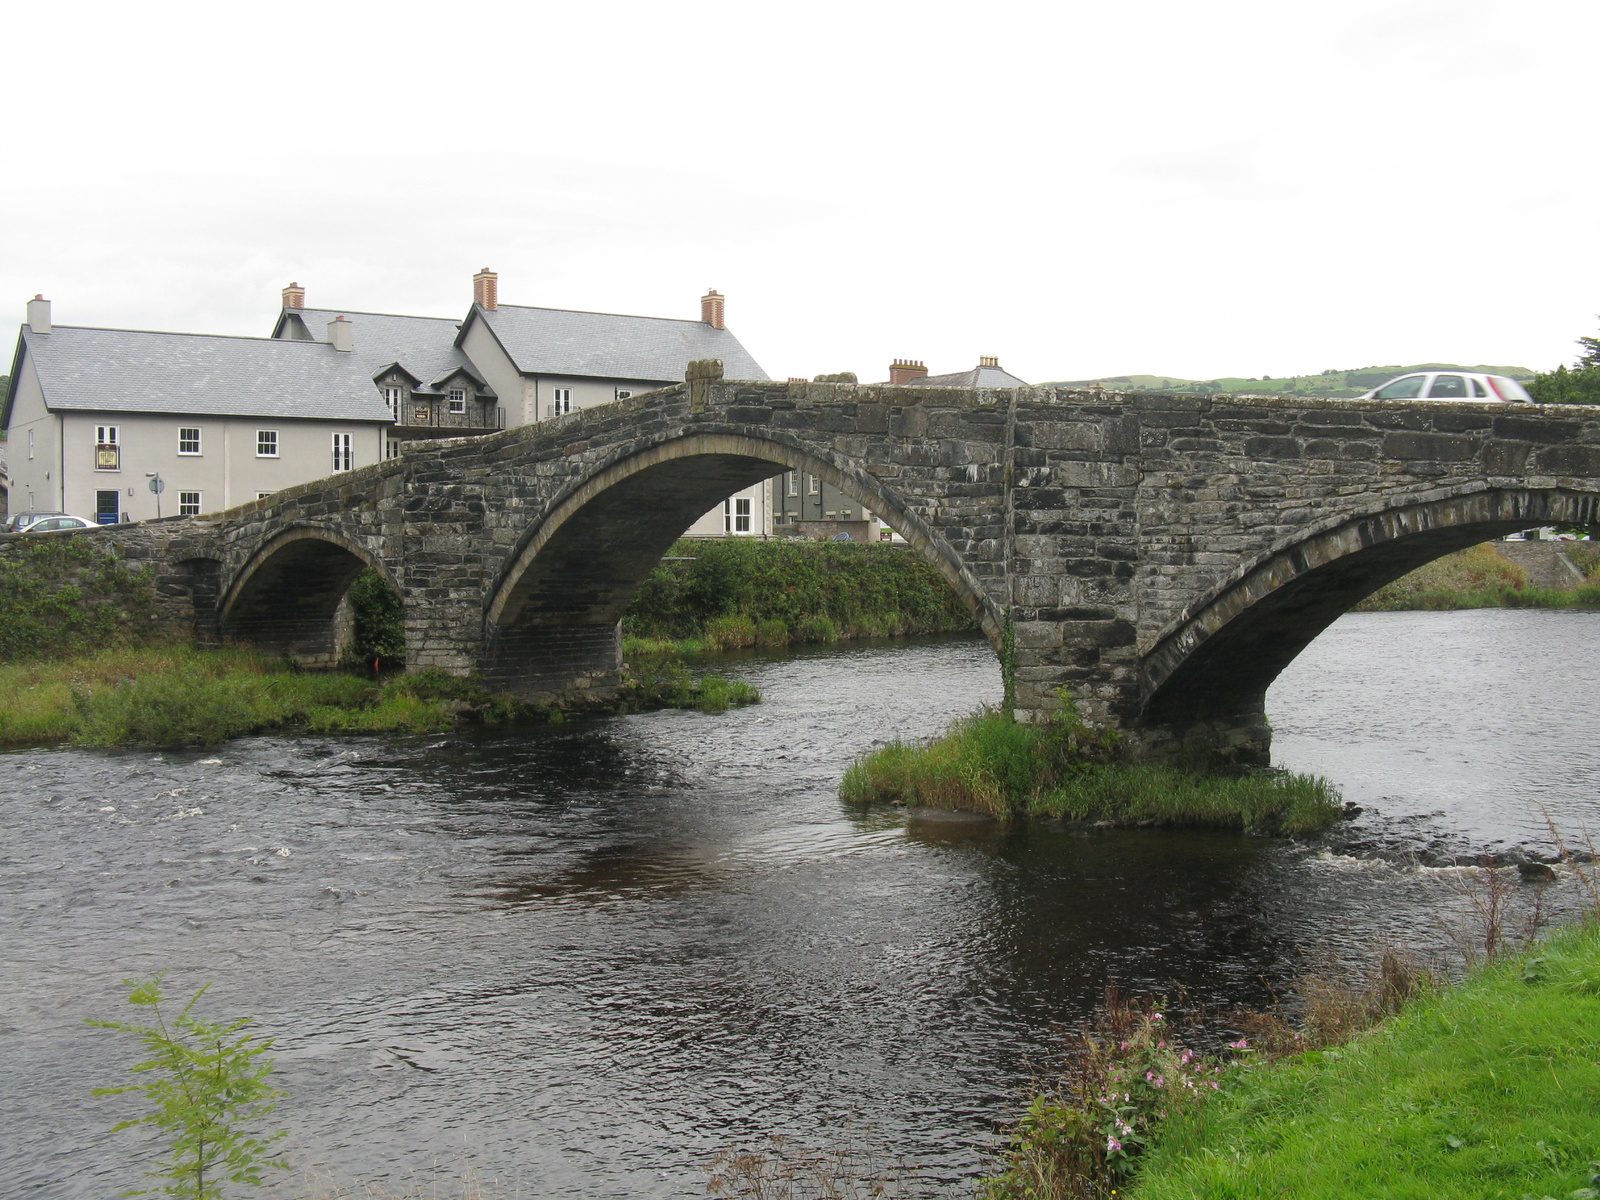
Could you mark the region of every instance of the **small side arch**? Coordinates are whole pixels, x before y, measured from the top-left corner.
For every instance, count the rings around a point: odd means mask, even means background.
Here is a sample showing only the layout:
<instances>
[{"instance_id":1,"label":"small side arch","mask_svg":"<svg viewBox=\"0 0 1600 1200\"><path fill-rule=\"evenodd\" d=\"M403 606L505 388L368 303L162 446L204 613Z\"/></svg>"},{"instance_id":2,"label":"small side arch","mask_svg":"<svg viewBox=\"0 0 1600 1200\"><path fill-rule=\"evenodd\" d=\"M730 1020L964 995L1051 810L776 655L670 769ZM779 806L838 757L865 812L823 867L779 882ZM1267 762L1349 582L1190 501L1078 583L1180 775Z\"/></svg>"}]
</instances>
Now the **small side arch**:
<instances>
[{"instance_id":1,"label":"small side arch","mask_svg":"<svg viewBox=\"0 0 1600 1200\"><path fill-rule=\"evenodd\" d=\"M369 567L379 572L392 587L399 588L387 565L369 550L337 530L311 524L297 524L281 529L251 555L224 592L219 608L221 633L225 642L248 645L267 653L289 655L307 666L331 666L336 662L338 646L335 618L341 601L360 572Z\"/></svg>"},{"instance_id":2,"label":"small side arch","mask_svg":"<svg viewBox=\"0 0 1600 1200\"><path fill-rule=\"evenodd\" d=\"M485 611L485 676L497 684L535 695L561 690L569 679L601 686L618 671L617 623L639 586L676 539L699 517L727 496L789 469L816 475L891 522L920 554L932 562L975 614L997 646L1001 624L979 585L952 550L908 511L902 501L859 473L847 470L797 444L736 433L704 433L632 447L559 495L524 534L491 587Z\"/></svg>"},{"instance_id":3,"label":"small side arch","mask_svg":"<svg viewBox=\"0 0 1600 1200\"><path fill-rule=\"evenodd\" d=\"M1137 725L1205 736L1205 730L1255 727L1257 741L1265 739L1264 700L1269 685L1308 644L1342 614L1387 583L1443 555L1517 530L1548 524L1594 524L1600 520L1600 494L1567 488L1485 488L1429 500L1400 504L1312 532L1265 555L1195 603L1142 660L1143 705Z\"/></svg>"}]
</instances>

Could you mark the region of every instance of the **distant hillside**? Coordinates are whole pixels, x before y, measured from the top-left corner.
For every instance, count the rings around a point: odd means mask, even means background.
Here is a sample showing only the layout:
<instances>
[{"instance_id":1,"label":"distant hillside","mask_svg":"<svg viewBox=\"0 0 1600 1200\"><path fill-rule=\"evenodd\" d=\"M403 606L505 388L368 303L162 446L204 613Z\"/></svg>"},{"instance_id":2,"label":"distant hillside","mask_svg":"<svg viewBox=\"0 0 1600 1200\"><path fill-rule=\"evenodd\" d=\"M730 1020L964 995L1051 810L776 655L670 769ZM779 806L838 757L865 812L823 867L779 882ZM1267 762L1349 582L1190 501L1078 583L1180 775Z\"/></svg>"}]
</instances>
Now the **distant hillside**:
<instances>
[{"instance_id":1,"label":"distant hillside","mask_svg":"<svg viewBox=\"0 0 1600 1200\"><path fill-rule=\"evenodd\" d=\"M1280 394L1314 397L1352 397L1361 395L1399 375L1424 370L1459 370L1477 373L1504 375L1524 381L1536 373L1526 368L1514 366L1424 363L1409 365L1373 366L1350 370L1328 370L1315 374L1286 377L1225 377L1202 380L1185 379L1180 377L1136 374L1087 380L1053 382L1042 386L1077 388L1098 385L1113 390L1143 390L1211 393Z\"/></svg>"}]
</instances>

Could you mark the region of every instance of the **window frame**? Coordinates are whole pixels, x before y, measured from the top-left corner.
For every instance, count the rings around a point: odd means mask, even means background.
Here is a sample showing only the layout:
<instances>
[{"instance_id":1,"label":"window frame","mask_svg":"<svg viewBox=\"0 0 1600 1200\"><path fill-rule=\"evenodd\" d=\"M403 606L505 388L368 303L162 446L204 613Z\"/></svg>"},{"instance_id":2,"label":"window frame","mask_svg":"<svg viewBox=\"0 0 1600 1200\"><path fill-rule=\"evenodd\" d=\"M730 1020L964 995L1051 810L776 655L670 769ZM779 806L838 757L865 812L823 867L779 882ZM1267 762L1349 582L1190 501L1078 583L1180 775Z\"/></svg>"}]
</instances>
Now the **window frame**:
<instances>
[{"instance_id":1,"label":"window frame","mask_svg":"<svg viewBox=\"0 0 1600 1200\"><path fill-rule=\"evenodd\" d=\"M405 399L405 388L398 384L385 383L381 388L383 399L390 410L393 418L398 422Z\"/></svg>"},{"instance_id":2,"label":"window frame","mask_svg":"<svg viewBox=\"0 0 1600 1200\"><path fill-rule=\"evenodd\" d=\"M199 516L203 511L203 494L201 490L181 490L178 494L178 516ZM184 511L191 508L193 511Z\"/></svg>"},{"instance_id":3,"label":"window frame","mask_svg":"<svg viewBox=\"0 0 1600 1200\"><path fill-rule=\"evenodd\" d=\"M821 481L816 475L808 473L807 477L808 481L808 487L807 494L811 496L821 496Z\"/></svg>"},{"instance_id":4,"label":"window frame","mask_svg":"<svg viewBox=\"0 0 1600 1200\"><path fill-rule=\"evenodd\" d=\"M554 388L552 402L552 416L570 415L574 411L572 395L573 388L568 387L563 388Z\"/></svg>"},{"instance_id":5,"label":"window frame","mask_svg":"<svg viewBox=\"0 0 1600 1200\"><path fill-rule=\"evenodd\" d=\"M281 442L280 431L276 429L256 429L256 447L255 458L276 459L281 457ZM269 454L263 451L263 437L270 435L272 448Z\"/></svg>"},{"instance_id":6,"label":"window frame","mask_svg":"<svg viewBox=\"0 0 1600 1200\"><path fill-rule=\"evenodd\" d=\"M452 414L464 414L467 410L467 390L463 387L453 387L448 390L447 401L448 412Z\"/></svg>"},{"instance_id":7,"label":"window frame","mask_svg":"<svg viewBox=\"0 0 1600 1200\"><path fill-rule=\"evenodd\" d=\"M796 470L792 470L787 473L787 487L786 494L791 497L799 497L799 478L800 472Z\"/></svg>"},{"instance_id":8,"label":"window frame","mask_svg":"<svg viewBox=\"0 0 1600 1200\"><path fill-rule=\"evenodd\" d=\"M187 457L202 456L202 427L179 427L178 450L178 455ZM184 449L185 445L191 443L194 449ZM186 438L186 434L193 434L193 438Z\"/></svg>"},{"instance_id":9,"label":"window frame","mask_svg":"<svg viewBox=\"0 0 1600 1200\"><path fill-rule=\"evenodd\" d=\"M734 497L733 502L733 519L734 525L733 532L736 534L753 532L753 503L749 497Z\"/></svg>"},{"instance_id":10,"label":"window frame","mask_svg":"<svg viewBox=\"0 0 1600 1200\"><path fill-rule=\"evenodd\" d=\"M347 473L353 469L353 437L351 433L345 432L332 432L333 474Z\"/></svg>"},{"instance_id":11,"label":"window frame","mask_svg":"<svg viewBox=\"0 0 1600 1200\"><path fill-rule=\"evenodd\" d=\"M116 425L96 425L95 458L95 471L120 471L120 427ZM109 465L102 465L101 454L108 449L113 450L112 461Z\"/></svg>"}]
</instances>

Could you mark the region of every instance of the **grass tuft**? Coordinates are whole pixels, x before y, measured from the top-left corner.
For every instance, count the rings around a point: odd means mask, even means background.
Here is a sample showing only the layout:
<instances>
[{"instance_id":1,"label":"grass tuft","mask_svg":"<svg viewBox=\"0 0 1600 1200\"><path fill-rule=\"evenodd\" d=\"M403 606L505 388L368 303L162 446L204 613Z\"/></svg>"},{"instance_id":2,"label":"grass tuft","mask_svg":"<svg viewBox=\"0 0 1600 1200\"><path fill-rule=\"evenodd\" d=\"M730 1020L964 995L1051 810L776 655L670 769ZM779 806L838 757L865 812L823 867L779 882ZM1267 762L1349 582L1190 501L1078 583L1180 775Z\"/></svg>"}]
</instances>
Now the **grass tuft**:
<instances>
[{"instance_id":1,"label":"grass tuft","mask_svg":"<svg viewBox=\"0 0 1600 1200\"><path fill-rule=\"evenodd\" d=\"M1204 826L1301 834L1322 830L1344 813L1337 790L1325 779L1279 771L1221 774L1168 765L1118 763L1114 738L1081 724L1069 703L1058 721L1048 725L1022 725L1000 710L987 709L953 723L944 736L922 745L895 741L867 753L848 768L840 785L841 799L854 804L882 802L976 812L1001 818L1026 816L1128 825Z\"/></svg>"}]
</instances>

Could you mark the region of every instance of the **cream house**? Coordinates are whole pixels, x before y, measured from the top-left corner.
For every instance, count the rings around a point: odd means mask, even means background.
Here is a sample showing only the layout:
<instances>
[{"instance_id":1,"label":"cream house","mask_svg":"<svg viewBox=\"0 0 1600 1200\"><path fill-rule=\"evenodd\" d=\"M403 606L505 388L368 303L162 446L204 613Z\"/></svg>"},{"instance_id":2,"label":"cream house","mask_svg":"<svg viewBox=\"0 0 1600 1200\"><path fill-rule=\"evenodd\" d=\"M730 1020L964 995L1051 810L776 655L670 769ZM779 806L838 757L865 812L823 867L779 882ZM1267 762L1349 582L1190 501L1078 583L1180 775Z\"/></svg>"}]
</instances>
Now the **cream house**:
<instances>
[{"instance_id":1,"label":"cream house","mask_svg":"<svg viewBox=\"0 0 1600 1200\"><path fill-rule=\"evenodd\" d=\"M290 340L325 340L339 315L347 317L353 334L353 354L366 364L394 418L386 454L400 453L407 439L474 434L551 420L682 381L688 364L696 359L719 358L729 378L766 379L767 375L725 325L725 298L713 290L702 298L700 321L509 305L498 301L498 275L486 268L473 277L473 304L463 320L307 308L305 289L294 283L283 291L283 308L272 336ZM758 484L731 497L696 522L688 536L765 535L772 531L771 490Z\"/></svg>"},{"instance_id":2,"label":"cream house","mask_svg":"<svg viewBox=\"0 0 1600 1200\"><path fill-rule=\"evenodd\" d=\"M4 408L12 472L11 507L17 511L58 509L105 523L215 511L258 498L287 486L381 461L390 418L379 394L352 357L332 344L52 325L49 301L34 299L19 337ZM164 489L157 494L149 486L158 477Z\"/></svg>"},{"instance_id":3,"label":"cream house","mask_svg":"<svg viewBox=\"0 0 1600 1200\"><path fill-rule=\"evenodd\" d=\"M49 301L36 297L19 336L3 413L10 440L12 509L60 509L105 523L220 510L304 482L401 454L408 439L479 435L534 422L551 420L681 381L689 361L718 357L730 378L767 378L723 322L724 299L714 291L703 298L699 322L498 304L496 275L486 270L474 277L474 301L464 320L306 308L306 289L291 283L270 339L53 326ZM766 535L772 528L770 490L760 484L731 497L694 524L689 536ZM157 495L148 486L158 477L165 489Z\"/></svg>"}]
</instances>

